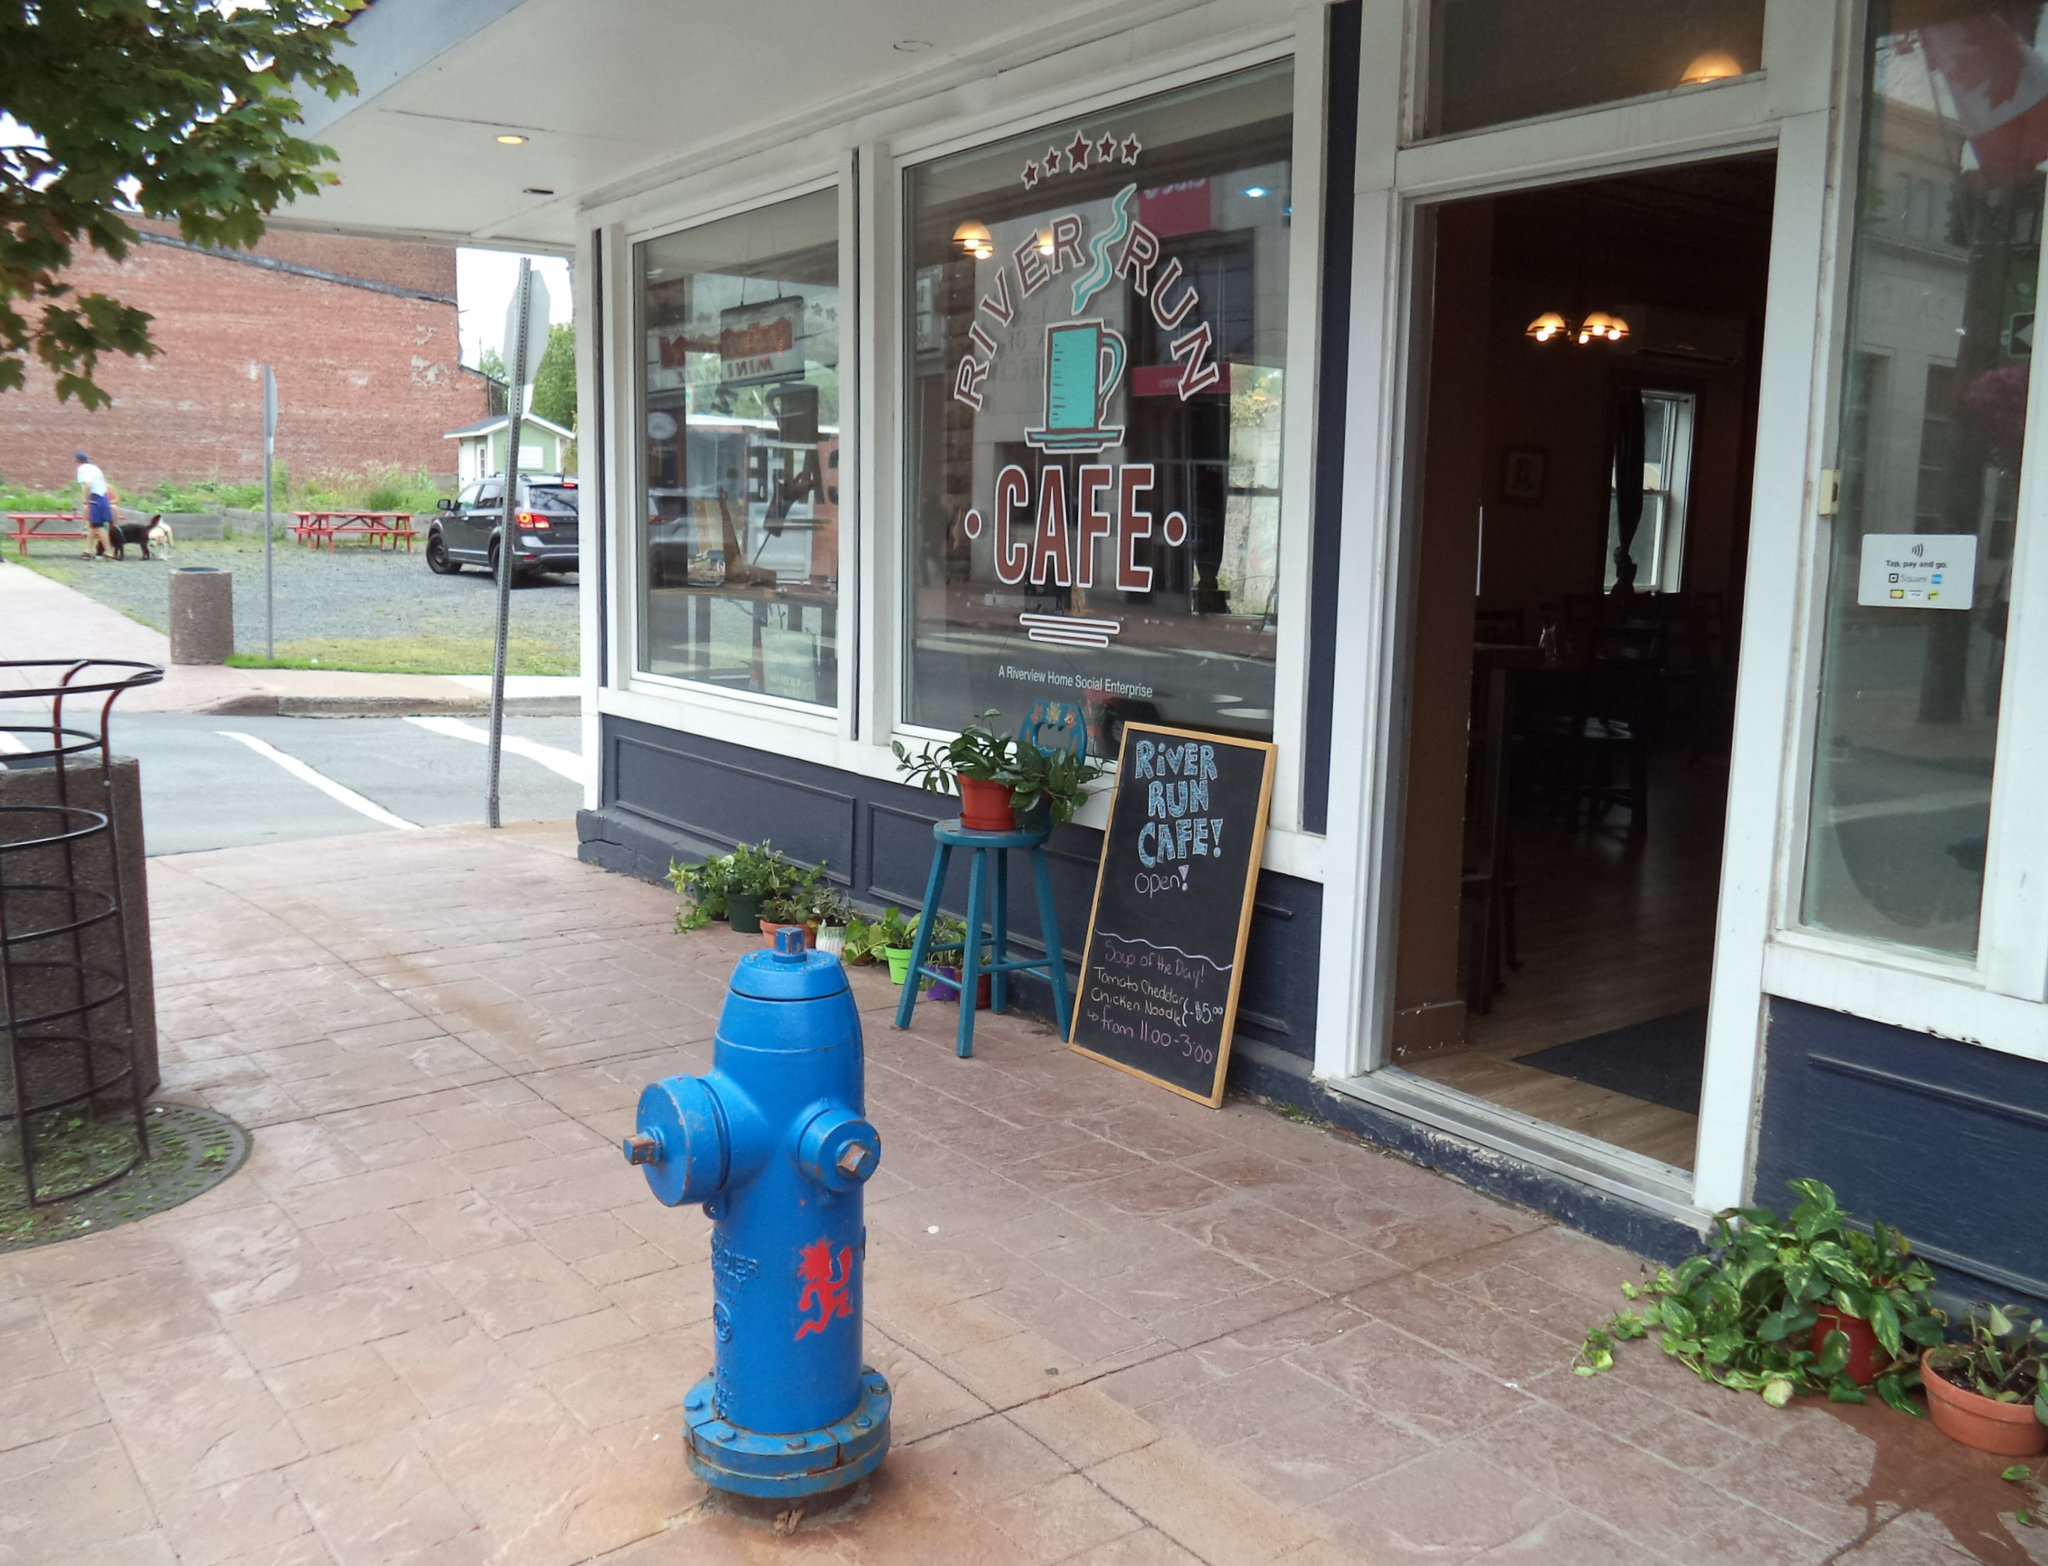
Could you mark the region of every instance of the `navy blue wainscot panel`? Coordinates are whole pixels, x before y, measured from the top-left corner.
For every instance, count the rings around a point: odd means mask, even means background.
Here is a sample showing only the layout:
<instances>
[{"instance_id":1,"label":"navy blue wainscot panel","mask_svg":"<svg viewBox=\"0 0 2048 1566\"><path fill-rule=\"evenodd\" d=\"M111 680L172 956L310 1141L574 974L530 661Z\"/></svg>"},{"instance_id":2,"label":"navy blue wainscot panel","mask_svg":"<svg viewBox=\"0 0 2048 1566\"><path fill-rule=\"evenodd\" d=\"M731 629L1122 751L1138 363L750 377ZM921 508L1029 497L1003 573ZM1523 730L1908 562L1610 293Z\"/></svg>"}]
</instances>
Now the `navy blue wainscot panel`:
<instances>
[{"instance_id":1,"label":"navy blue wainscot panel","mask_svg":"<svg viewBox=\"0 0 2048 1566\"><path fill-rule=\"evenodd\" d=\"M1792 1201L1784 1182L1809 1175L1831 1184L1847 1209L1901 1228L1943 1273L1945 1287L1966 1298L2048 1303L2048 1218L2044 1218L2044 1192L2048 1192L2048 1065L1782 999L1771 1000L1755 1201L1782 1211Z\"/></svg>"},{"instance_id":2,"label":"navy blue wainscot panel","mask_svg":"<svg viewBox=\"0 0 2048 1566\"><path fill-rule=\"evenodd\" d=\"M690 861L765 837L801 863L826 863L829 877L862 903L915 908L921 904L933 854L932 823L958 814L958 799L698 736L609 716L602 719L603 806L578 817L582 859L645 879L662 881L672 858ZM1239 1017L1240 1033L1303 1057L1312 1057L1322 889L1315 882L1264 872L1255 898ZM1063 945L1071 967L1077 967L1094 891L1101 833L1070 826L1057 830L1047 848ZM1038 915L1026 858L1012 856L1010 926L1020 951L1038 952ZM1035 1014L1050 1015L1050 992L1032 975L1017 980L1018 1003ZM965 908L967 857L956 853L942 905L957 913Z\"/></svg>"}]
</instances>

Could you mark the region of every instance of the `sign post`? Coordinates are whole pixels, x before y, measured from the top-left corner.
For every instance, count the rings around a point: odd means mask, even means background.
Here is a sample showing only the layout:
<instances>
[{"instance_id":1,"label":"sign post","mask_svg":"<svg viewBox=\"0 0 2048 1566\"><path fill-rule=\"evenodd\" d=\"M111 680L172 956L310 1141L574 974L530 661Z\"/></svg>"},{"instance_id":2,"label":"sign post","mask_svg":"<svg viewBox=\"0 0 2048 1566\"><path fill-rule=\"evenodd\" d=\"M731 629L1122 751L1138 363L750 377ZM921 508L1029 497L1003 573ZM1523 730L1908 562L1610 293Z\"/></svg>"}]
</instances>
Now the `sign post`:
<instances>
[{"instance_id":1,"label":"sign post","mask_svg":"<svg viewBox=\"0 0 2048 1566\"><path fill-rule=\"evenodd\" d=\"M272 476L278 407L274 375L271 366L265 365L262 370L264 436L263 483L264 505L266 658L274 660L274 582L273 567Z\"/></svg>"},{"instance_id":2,"label":"sign post","mask_svg":"<svg viewBox=\"0 0 2048 1566\"><path fill-rule=\"evenodd\" d=\"M510 593L515 567L519 460L525 390L533 379L548 339L550 300L544 280L532 272L530 259L522 257L517 288L508 307L504 337L508 374L507 438L502 510L496 555L498 597L489 722L488 757L487 826L494 829L501 825L499 796Z\"/></svg>"}]
</instances>

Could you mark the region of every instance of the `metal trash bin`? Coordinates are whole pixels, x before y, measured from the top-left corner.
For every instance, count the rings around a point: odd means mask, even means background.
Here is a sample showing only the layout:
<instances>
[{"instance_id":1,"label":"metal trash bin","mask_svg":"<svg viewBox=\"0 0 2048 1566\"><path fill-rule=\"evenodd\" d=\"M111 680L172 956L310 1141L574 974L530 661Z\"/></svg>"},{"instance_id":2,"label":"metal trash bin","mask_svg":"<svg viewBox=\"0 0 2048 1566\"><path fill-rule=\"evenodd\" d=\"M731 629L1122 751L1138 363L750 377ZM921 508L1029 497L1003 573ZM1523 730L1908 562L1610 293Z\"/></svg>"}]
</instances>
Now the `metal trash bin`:
<instances>
[{"instance_id":1,"label":"metal trash bin","mask_svg":"<svg viewBox=\"0 0 2048 1566\"><path fill-rule=\"evenodd\" d=\"M224 665L234 650L232 574L215 567L175 567L169 574L169 619L170 661L175 665Z\"/></svg>"}]
</instances>

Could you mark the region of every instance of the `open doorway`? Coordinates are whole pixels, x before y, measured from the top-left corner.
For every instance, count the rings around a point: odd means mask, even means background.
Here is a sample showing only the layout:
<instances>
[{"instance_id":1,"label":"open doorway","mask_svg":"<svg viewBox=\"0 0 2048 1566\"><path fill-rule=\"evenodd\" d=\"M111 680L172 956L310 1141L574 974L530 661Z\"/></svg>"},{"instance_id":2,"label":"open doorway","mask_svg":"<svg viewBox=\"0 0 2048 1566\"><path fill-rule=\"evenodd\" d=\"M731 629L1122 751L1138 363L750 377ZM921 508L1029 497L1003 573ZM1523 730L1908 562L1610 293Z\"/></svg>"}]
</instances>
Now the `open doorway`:
<instances>
[{"instance_id":1,"label":"open doorway","mask_svg":"<svg viewBox=\"0 0 2048 1566\"><path fill-rule=\"evenodd\" d=\"M1434 205L1422 224L1430 325L1410 563L1409 693L1391 1064L1511 1110L1684 1169L1693 1165L1725 813L1772 207L1774 158L1756 154Z\"/></svg>"}]
</instances>

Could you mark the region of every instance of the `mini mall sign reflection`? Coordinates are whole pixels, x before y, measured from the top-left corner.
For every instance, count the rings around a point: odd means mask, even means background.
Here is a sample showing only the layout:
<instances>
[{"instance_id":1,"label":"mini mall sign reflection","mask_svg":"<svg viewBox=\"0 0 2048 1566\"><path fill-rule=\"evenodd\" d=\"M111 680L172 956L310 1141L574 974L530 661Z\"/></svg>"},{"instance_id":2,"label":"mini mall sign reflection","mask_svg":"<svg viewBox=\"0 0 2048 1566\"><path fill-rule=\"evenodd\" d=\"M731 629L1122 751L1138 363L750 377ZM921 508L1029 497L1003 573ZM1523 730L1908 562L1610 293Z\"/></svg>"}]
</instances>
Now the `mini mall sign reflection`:
<instances>
[{"instance_id":1,"label":"mini mall sign reflection","mask_svg":"<svg viewBox=\"0 0 2048 1566\"><path fill-rule=\"evenodd\" d=\"M1972 608L1978 539L1976 535L1872 534L1863 538L1857 602L1860 606L1965 610Z\"/></svg>"}]
</instances>

